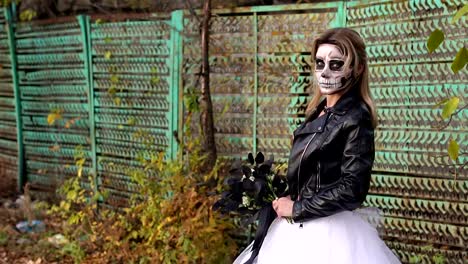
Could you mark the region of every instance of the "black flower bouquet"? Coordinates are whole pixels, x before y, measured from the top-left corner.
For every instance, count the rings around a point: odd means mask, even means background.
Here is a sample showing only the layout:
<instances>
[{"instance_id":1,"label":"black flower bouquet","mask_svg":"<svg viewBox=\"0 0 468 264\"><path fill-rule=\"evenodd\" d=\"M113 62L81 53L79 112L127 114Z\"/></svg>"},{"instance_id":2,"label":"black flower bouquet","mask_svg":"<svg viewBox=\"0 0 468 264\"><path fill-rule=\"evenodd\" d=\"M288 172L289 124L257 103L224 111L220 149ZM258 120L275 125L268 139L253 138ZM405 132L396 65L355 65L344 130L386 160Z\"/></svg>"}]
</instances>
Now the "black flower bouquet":
<instances>
[{"instance_id":1,"label":"black flower bouquet","mask_svg":"<svg viewBox=\"0 0 468 264\"><path fill-rule=\"evenodd\" d=\"M252 256L247 263L251 263L256 257L270 225L276 216L276 212L272 209L272 201L280 197L285 196L288 190L288 186L286 180L276 173L272 171L273 157L266 161L263 154L259 152L254 159L253 153L249 153L247 159L248 163L244 164L240 161L235 162L229 172L231 176L226 179L225 183L228 188L221 195L221 199L214 204L213 208L223 213L236 213L247 218L247 224L257 220L259 221L252 250Z\"/></svg>"}]
</instances>

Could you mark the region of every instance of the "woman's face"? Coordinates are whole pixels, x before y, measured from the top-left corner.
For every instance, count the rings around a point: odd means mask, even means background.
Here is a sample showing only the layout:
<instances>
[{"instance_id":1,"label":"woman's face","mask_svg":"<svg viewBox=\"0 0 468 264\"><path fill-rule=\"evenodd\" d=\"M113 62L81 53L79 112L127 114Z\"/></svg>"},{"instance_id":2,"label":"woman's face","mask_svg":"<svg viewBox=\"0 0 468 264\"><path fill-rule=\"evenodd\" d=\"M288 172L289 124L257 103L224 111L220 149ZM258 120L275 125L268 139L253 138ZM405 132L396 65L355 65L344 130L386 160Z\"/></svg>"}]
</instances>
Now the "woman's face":
<instances>
[{"instance_id":1,"label":"woman's face","mask_svg":"<svg viewBox=\"0 0 468 264\"><path fill-rule=\"evenodd\" d=\"M315 74L321 93L325 95L333 94L347 88L351 82L351 78L352 68L344 69L344 65L347 57L343 55L336 45L330 44L321 44L318 48L317 52L315 56Z\"/></svg>"}]
</instances>

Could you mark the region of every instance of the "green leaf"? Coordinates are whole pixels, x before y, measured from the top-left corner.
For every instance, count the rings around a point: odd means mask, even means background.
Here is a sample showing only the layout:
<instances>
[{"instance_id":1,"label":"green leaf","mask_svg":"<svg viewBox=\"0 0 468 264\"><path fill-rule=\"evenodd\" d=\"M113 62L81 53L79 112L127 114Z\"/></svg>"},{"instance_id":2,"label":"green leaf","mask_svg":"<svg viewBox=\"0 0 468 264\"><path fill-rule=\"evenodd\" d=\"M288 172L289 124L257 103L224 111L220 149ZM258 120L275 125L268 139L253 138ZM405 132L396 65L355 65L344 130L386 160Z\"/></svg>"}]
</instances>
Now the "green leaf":
<instances>
[{"instance_id":1,"label":"green leaf","mask_svg":"<svg viewBox=\"0 0 468 264\"><path fill-rule=\"evenodd\" d=\"M110 80L113 85L114 84L118 83L119 81L119 76L114 74L110 77Z\"/></svg>"},{"instance_id":2,"label":"green leaf","mask_svg":"<svg viewBox=\"0 0 468 264\"><path fill-rule=\"evenodd\" d=\"M8 243L9 237L7 233L3 231L0 231L0 246L6 245Z\"/></svg>"},{"instance_id":3,"label":"green leaf","mask_svg":"<svg viewBox=\"0 0 468 264\"><path fill-rule=\"evenodd\" d=\"M412 255L409 259L409 263L412 264L416 264L421 262L421 257L418 255Z\"/></svg>"},{"instance_id":4,"label":"green leaf","mask_svg":"<svg viewBox=\"0 0 468 264\"><path fill-rule=\"evenodd\" d=\"M430 53L431 53L436 49L438 48L440 44L444 41L444 33L439 29L437 29L433 31L429 37L428 41L427 42L427 48L429 52Z\"/></svg>"},{"instance_id":5,"label":"green leaf","mask_svg":"<svg viewBox=\"0 0 468 264\"><path fill-rule=\"evenodd\" d=\"M136 118L134 117L129 117L127 121L127 125L128 125L132 126L136 124Z\"/></svg>"},{"instance_id":6,"label":"green leaf","mask_svg":"<svg viewBox=\"0 0 468 264\"><path fill-rule=\"evenodd\" d=\"M109 95L114 96L117 92L116 87L113 83L108 89L108 91L107 91Z\"/></svg>"},{"instance_id":7,"label":"green leaf","mask_svg":"<svg viewBox=\"0 0 468 264\"><path fill-rule=\"evenodd\" d=\"M459 10L458 11L453 17L450 23L453 24L457 22L460 18L468 13L468 3L467 3L463 6L464 7Z\"/></svg>"},{"instance_id":8,"label":"green leaf","mask_svg":"<svg viewBox=\"0 0 468 264\"><path fill-rule=\"evenodd\" d=\"M117 97L116 96L113 100L116 105L119 106L121 105L121 98Z\"/></svg>"},{"instance_id":9,"label":"green leaf","mask_svg":"<svg viewBox=\"0 0 468 264\"><path fill-rule=\"evenodd\" d=\"M449 100L450 99L443 99L443 100L439 102L435 105L434 104L433 108L436 108L447 103Z\"/></svg>"},{"instance_id":10,"label":"green leaf","mask_svg":"<svg viewBox=\"0 0 468 264\"><path fill-rule=\"evenodd\" d=\"M154 85L158 84L160 82L160 78L157 76L155 76L151 78L151 84Z\"/></svg>"},{"instance_id":11,"label":"green leaf","mask_svg":"<svg viewBox=\"0 0 468 264\"><path fill-rule=\"evenodd\" d=\"M432 258L434 264L444 264L446 263L446 259L445 256L439 253L439 254L434 255Z\"/></svg>"},{"instance_id":12,"label":"green leaf","mask_svg":"<svg viewBox=\"0 0 468 264\"><path fill-rule=\"evenodd\" d=\"M221 113L221 116L225 116L223 115L227 113L226 112L230 109L230 104L228 103L227 102L224 106L224 107Z\"/></svg>"},{"instance_id":13,"label":"green leaf","mask_svg":"<svg viewBox=\"0 0 468 264\"><path fill-rule=\"evenodd\" d=\"M110 51L106 51L104 56L106 60L107 59L110 59L112 55L112 52Z\"/></svg>"},{"instance_id":14,"label":"green leaf","mask_svg":"<svg viewBox=\"0 0 468 264\"><path fill-rule=\"evenodd\" d=\"M85 158L80 158L75 161L76 166L80 166L81 167L85 164L86 160Z\"/></svg>"},{"instance_id":15,"label":"green leaf","mask_svg":"<svg viewBox=\"0 0 468 264\"><path fill-rule=\"evenodd\" d=\"M463 69L466 64L467 64L468 60L468 53L466 48L464 47L462 47L458 52L451 66L452 71L456 74L457 74L459 70Z\"/></svg>"},{"instance_id":16,"label":"green leaf","mask_svg":"<svg viewBox=\"0 0 468 264\"><path fill-rule=\"evenodd\" d=\"M450 157L453 161L456 161L458 159L459 153L459 146L457 142L455 140L451 139L448 145L448 153Z\"/></svg>"},{"instance_id":17,"label":"green leaf","mask_svg":"<svg viewBox=\"0 0 468 264\"><path fill-rule=\"evenodd\" d=\"M30 9L26 9L20 13L20 21L30 21L37 16L37 14L35 10Z\"/></svg>"},{"instance_id":18,"label":"green leaf","mask_svg":"<svg viewBox=\"0 0 468 264\"><path fill-rule=\"evenodd\" d=\"M134 230L130 233L130 237L135 239L136 238L138 237L138 232Z\"/></svg>"},{"instance_id":19,"label":"green leaf","mask_svg":"<svg viewBox=\"0 0 468 264\"><path fill-rule=\"evenodd\" d=\"M67 211L69 210L71 205L70 204L70 203L65 201L61 201L60 204L60 208L66 211Z\"/></svg>"},{"instance_id":20,"label":"green leaf","mask_svg":"<svg viewBox=\"0 0 468 264\"><path fill-rule=\"evenodd\" d=\"M108 44L112 42L112 38L108 37L107 36L104 40L104 43L107 44Z\"/></svg>"},{"instance_id":21,"label":"green leaf","mask_svg":"<svg viewBox=\"0 0 468 264\"><path fill-rule=\"evenodd\" d=\"M457 97L455 96L451 98L450 99L445 105L442 112L442 117L445 119L449 118L455 111L457 109L460 99Z\"/></svg>"},{"instance_id":22,"label":"green leaf","mask_svg":"<svg viewBox=\"0 0 468 264\"><path fill-rule=\"evenodd\" d=\"M78 195L76 191L77 190L72 190L68 192L66 196L68 200L70 200L74 201Z\"/></svg>"},{"instance_id":23,"label":"green leaf","mask_svg":"<svg viewBox=\"0 0 468 264\"><path fill-rule=\"evenodd\" d=\"M199 112L200 110L199 104L198 101L198 96L193 94L189 94L184 96L184 101L185 105L189 111L194 112Z\"/></svg>"}]
</instances>

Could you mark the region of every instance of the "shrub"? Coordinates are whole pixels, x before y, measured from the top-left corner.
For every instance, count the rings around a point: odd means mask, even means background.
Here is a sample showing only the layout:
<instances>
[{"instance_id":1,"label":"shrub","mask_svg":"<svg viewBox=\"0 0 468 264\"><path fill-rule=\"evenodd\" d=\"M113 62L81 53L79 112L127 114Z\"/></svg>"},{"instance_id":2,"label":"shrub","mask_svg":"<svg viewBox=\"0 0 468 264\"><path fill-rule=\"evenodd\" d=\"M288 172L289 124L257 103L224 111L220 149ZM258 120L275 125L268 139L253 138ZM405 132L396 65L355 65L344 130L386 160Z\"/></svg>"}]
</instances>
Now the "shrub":
<instances>
[{"instance_id":1,"label":"shrub","mask_svg":"<svg viewBox=\"0 0 468 264\"><path fill-rule=\"evenodd\" d=\"M204 172L203 167L204 156L200 154L198 141L194 140L184 146L185 156L180 151L178 160L170 161L164 160L164 153L144 152L138 159L142 166L137 168L126 168L125 171L138 186L139 192L130 199L129 206L121 210L100 208L98 213L97 202L101 199L105 199L106 195L97 190L92 176L88 177L87 186L83 183L82 168L85 162L81 148L77 148L75 158L78 169L77 176L66 181L59 190L62 200L59 205L53 206L49 213L55 213L65 220L63 230L73 247L62 252L67 253L77 262L83 261L83 253L95 252L92 261L96 262L96 256L103 262L122 261L136 263L229 263L237 250L237 245L231 235L237 230L233 219L222 215L212 210L212 206L217 199L215 195L221 187L220 173L225 167L223 162L218 162L212 171Z\"/></svg>"}]
</instances>

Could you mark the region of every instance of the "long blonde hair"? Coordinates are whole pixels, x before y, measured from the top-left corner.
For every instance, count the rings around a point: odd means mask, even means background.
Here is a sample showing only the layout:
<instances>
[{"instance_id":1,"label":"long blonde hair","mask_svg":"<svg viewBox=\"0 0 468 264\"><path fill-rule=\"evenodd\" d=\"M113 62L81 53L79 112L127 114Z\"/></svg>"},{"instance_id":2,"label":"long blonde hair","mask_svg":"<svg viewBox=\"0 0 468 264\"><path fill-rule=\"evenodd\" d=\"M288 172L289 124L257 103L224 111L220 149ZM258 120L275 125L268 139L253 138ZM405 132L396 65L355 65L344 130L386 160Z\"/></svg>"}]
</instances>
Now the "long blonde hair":
<instances>
[{"instance_id":1,"label":"long blonde hair","mask_svg":"<svg viewBox=\"0 0 468 264\"><path fill-rule=\"evenodd\" d=\"M312 50L313 62L318 49L321 44L331 44L336 45L347 59L343 67L352 67L352 76L357 80L356 84L359 88L359 93L361 98L370 110L372 123L374 129L377 125L377 115L376 108L371 95L369 85L367 56L365 50L365 45L363 40L357 32L351 29L345 28L333 28L324 32L312 42ZM322 97L319 88L317 81L313 81L313 96L306 110L306 115L308 116L314 113ZM355 89L353 86L349 89Z\"/></svg>"}]
</instances>

